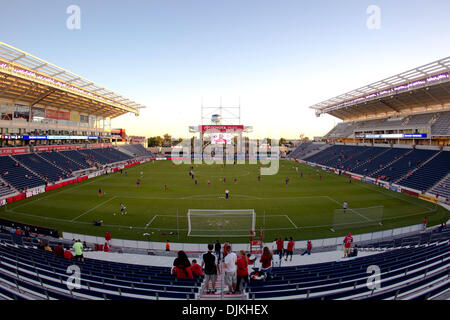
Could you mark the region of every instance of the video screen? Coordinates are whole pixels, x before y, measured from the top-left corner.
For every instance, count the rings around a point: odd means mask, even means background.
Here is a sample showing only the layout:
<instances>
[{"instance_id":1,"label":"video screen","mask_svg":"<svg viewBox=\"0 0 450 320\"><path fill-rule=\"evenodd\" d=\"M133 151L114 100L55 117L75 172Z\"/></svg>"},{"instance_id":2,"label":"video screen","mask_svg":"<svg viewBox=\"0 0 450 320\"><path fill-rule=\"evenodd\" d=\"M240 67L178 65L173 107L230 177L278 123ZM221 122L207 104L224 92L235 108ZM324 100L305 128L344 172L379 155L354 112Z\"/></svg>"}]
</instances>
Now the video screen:
<instances>
[{"instance_id":1,"label":"video screen","mask_svg":"<svg viewBox=\"0 0 450 320\"><path fill-rule=\"evenodd\" d=\"M211 144L221 145L228 144L232 144L232 134L230 133L212 133L211 136Z\"/></svg>"}]
</instances>

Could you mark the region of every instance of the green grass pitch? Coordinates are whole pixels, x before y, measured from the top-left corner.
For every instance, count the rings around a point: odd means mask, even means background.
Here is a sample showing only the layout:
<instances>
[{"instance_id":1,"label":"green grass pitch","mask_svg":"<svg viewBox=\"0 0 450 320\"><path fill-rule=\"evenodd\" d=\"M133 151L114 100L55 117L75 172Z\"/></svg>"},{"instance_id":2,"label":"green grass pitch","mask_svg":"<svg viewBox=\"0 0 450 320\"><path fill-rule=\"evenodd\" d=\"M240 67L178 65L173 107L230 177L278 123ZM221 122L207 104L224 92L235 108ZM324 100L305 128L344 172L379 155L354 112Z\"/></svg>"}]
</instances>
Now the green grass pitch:
<instances>
[{"instance_id":1,"label":"green grass pitch","mask_svg":"<svg viewBox=\"0 0 450 320\"><path fill-rule=\"evenodd\" d=\"M343 235L350 231L354 234L388 229L414 224L420 224L426 215L430 226L448 220L450 211L431 203L355 180L349 183L347 177L339 176L289 161L281 161L278 174L271 176L261 176L261 181L257 180L260 165L193 165L198 184L189 176L190 165L173 165L171 161L154 161L126 169L123 173L109 174L55 190L5 206L0 211L1 218L54 228L63 231L103 236L107 230L116 238L156 241L207 242L217 239L248 243L249 237L228 238L215 236L198 238L187 236L187 213L189 209L254 209L256 213L256 227L264 226L264 241L271 241L277 236L287 237L292 236L296 240L332 237ZM345 200L350 208L360 208L384 205L383 225L345 228L332 232L333 210L341 208ZM124 203L127 209L127 215L120 214L120 203ZM99 227L93 225L93 220L103 220L103 225ZM230 190L230 199L224 200L225 189ZM142 181L138 188L136 182L139 177ZM100 187L104 195L97 195ZM285 185L286 176L291 182ZM293 166L299 166L298 174ZM169 188L165 191L164 184Z\"/></svg>"}]
</instances>

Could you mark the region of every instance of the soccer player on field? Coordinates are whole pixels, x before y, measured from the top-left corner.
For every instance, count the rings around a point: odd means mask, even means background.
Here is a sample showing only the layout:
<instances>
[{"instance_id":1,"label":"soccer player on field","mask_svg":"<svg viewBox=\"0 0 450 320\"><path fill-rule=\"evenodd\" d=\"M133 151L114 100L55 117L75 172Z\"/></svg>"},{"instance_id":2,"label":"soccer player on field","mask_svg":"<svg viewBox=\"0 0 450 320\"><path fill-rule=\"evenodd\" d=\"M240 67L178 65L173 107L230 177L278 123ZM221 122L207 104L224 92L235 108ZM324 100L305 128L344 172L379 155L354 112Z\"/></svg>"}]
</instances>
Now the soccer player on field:
<instances>
[{"instance_id":1,"label":"soccer player on field","mask_svg":"<svg viewBox=\"0 0 450 320\"><path fill-rule=\"evenodd\" d=\"M195 178L195 185L199 184L198 183L197 178Z\"/></svg>"},{"instance_id":2,"label":"soccer player on field","mask_svg":"<svg viewBox=\"0 0 450 320\"><path fill-rule=\"evenodd\" d=\"M235 176L234 181L235 185L237 182L237 178Z\"/></svg>"},{"instance_id":3,"label":"soccer player on field","mask_svg":"<svg viewBox=\"0 0 450 320\"><path fill-rule=\"evenodd\" d=\"M210 180L208 180L208 187L211 183Z\"/></svg>"},{"instance_id":4,"label":"soccer player on field","mask_svg":"<svg viewBox=\"0 0 450 320\"><path fill-rule=\"evenodd\" d=\"M259 174L258 176L258 180L260 183L261 179L261 176Z\"/></svg>"},{"instance_id":5,"label":"soccer player on field","mask_svg":"<svg viewBox=\"0 0 450 320\"><path fill-rule=\"evenodd\" d=\"M120 204L121 208L121 213L122 215L127 214L126 208L123 203Z\"/></svg>"},{"instance_id":6,"label":"soccer player on field","mask_svg":"<svg viewBox=\"0 0 450 320\"><path fill-rule=\"evenodd\" d=\"M348 206L347 202L344 202L343 205L344 213L346 213L347 207Z\"/></svg>"},{"instance_id":7,"label":"soccer player on field","mask_svg":"<svg viewBox=\"0 0 450 320\"><path fill-rule=\"evenodd\" d=\"M290 184L289 183L289 179L290 178L286 177L285 182L286 185Z\"/></svg>"},{"instance_id":8,"label":"soccer player on field","mask_svg":"<svg viewBox=\"0 0 450 320\"><path fill-rule=\"evenodd\" d=\"M164 185L164 189L166 192L167 188L167 185L165 183Z\"/></svg>"},{"instance_id":9,"label":"soccer player on field","mask_svg":"<svg viewBox=\"0 0 450 320\"><path fill-rule=\"evenodd\" d=\"M137 179L136 185L137 185L138 188L140 184L140 179Z\"/></svg>"},{"instance_id":10,"label":"soccer player on field","mask_svg":"<svg viewBox=\"0 0 450 320\"><path fill-rule=\"evenodd\" d=\"M229 190L227 190L229 189L225 190L225 199L228 199L229 197Z\"/></svg>"},{"instance_id":11,"label":"soccer player on field","mask_svg":"<svg viewBox=\"0 0 450 320\"><path fill-rule=\"evenodd\" d=\"M102 190L103 189L99 188L98 193L99 196L103 195L102 194Z\"/></svg>"},{"instance_id":12,"label":"soccer player on field","mask_svg":"<svg viewBox=\"0 0 450 320\"><path fill-rule=\"evenodd\" d=\"M226 183L226 178L224 177L223 179L223 183Z\"/></svg>"}]
</instances>

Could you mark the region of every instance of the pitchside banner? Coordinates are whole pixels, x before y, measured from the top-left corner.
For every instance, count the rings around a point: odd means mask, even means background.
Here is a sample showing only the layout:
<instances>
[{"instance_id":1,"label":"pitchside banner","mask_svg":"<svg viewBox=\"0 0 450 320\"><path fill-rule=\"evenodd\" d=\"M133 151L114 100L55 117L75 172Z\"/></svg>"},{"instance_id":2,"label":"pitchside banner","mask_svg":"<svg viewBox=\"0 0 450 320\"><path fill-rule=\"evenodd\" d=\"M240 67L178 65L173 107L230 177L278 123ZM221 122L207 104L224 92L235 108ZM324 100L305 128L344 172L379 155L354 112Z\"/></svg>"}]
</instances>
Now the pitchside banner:
<instances>
[{"instance_id":1,"label":"pitchside banner","mask_svg":"<svg viewBox=\"0 0 450 320\"><path fill-rule=\"evenodd\" d=\"M6 155L23 154L29 153L30 151L29 147L19 147L15 148L0 148L0 156Z\"/></svg>"}]
</instances>

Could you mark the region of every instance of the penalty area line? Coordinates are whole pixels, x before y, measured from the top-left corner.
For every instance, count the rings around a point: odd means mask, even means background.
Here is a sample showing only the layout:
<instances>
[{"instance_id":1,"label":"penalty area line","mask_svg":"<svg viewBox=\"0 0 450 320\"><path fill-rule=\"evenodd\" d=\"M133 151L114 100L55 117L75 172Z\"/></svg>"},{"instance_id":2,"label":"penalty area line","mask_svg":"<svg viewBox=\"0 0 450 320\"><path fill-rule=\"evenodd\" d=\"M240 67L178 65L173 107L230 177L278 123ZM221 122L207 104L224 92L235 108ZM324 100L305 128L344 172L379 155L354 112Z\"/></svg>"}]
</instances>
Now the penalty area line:
<instances>
[{"instance_id":1,"label":"penalty area line","mask_svg":"<svg viewBox=\"0 0 450 320\"><path fill-rule=\"evenodd\" d=\"M80 215L69 221L72 222L85 215L102 206L108 202L116 198L117 198L117 196L113 196L113 197L105 201L90 209L86 211Z\"/></svg>"}]
</instances>

